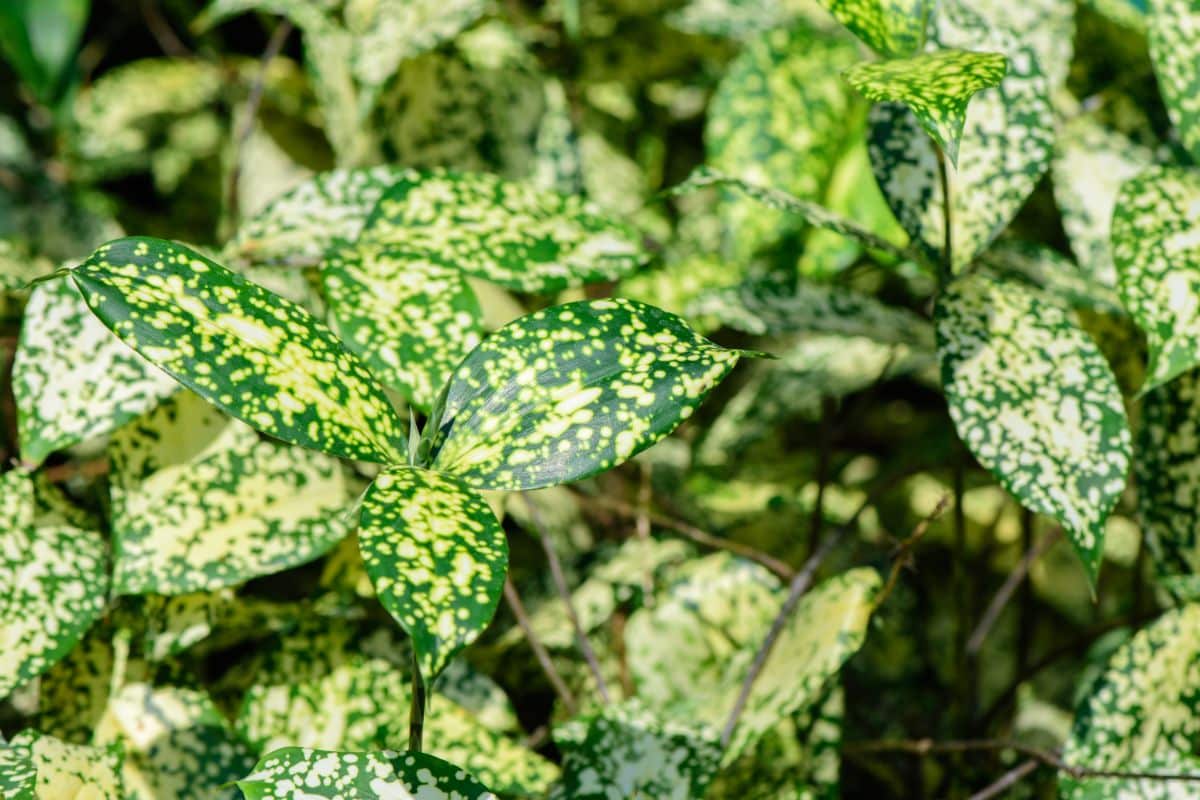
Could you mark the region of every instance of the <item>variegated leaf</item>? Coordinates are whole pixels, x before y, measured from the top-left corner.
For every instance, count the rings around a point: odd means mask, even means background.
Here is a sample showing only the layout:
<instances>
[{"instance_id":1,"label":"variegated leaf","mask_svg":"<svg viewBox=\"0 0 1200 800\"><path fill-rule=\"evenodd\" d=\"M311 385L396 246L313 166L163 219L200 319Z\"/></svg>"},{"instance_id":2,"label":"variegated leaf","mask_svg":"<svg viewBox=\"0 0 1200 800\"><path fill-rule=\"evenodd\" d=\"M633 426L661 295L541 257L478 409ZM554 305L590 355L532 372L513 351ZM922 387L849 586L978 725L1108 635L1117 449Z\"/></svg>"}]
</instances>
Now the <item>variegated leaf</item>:
<instances>
[{"instance_id":1,"label":"variegated leaf","mask_svg":"<svg viewBox=\"0 0 1200 800\"><path fill-rule=\"evenodd\" d=\"M96 316L135 350L230 415L285 441L347 458L386 463L403 461L404 430L389 400L363 364L323 324L307 312L180 244L144 237L130 237L105 244L71 274Z\"/></svg>"},{"instance_id":2,"label":"variegated leaf","mask_svg":"<svg viewBox=\"0 0 1200 800\"><path fill-rule=\"evenodd\" d=\"M380 86L394 75L404 60L434 49L443 42L453 39L457 34L480 18L488 8L488 0L371 0L347 3L345 10L346 26L355 38L352 68L356 79L366 87Z\"/></svg>"},{"instance_id":3,"label":"variegated leaf","mask_svg":"<svg viewBox=\"0 0 1200 800\"><path fill-rule=\"evenodd\" d=\"M178 390L178 384L131 349L95 318L71 280L55 280L35 286L27 305L12 374L22 461L29 466L37 466L51 453L107 433L154 407L159 401Z\"/></svg>"},{"instance_id":4,"label":"variegated leaf","mask_svg":"<svg viewBox=\"0 0 1200 800\"><path fill-rule=\"evenodd\" d=\"M1200 734L1200 717L1196 686L1200 686L1200 605L1191 604L1169 611L1122 646L1110 659L1106 669L1077 709L1074 725L1063 749L1063 762L1096 770L1132 770L1147 765L1150 757L1170 771L1200 775L1199 765L1193 755L1195 738ZM1097 793L1099 781L1060 773L1060 796L1065 800L1094 800L1098 798L1144 797L1154 795ZM1171 782L1187 795L1195 784Z\"/></svg>"},{"instance_id":5,"label":"variegated leaf","mask_svg":"<svg viewBox=\"0 0 1200 800\"><path fill-rule=\"evenodd\" d=\"M1030 45L1052 92L1063 86L1068 76L1074 50L1076 4L1070 0L1025 0L1015 3L1004 0L971 0L970 7L984 18L991 25L1008 31L1021 41Z\"/></svg>"},{"instance_id":6,"label":"variegated leaf","mask_svg":"<svg viewBox=\"0 0 1200 800\"><path fill-rule=\"evenodd\" d=\"M723 349L700 336L674 315L634 301L613 299L568 303L524 316L499 330L468 355L449 382L444 408L432 418L432 468L457 476L474 487L489 489L531 489L577 480L617 466L670 433L694 412L708 393L735 366L741 351Z\"/></svg>"},{"instance_id":7,"label":"variegated leaf","mask_svg":"<svg viewBox=\"0 0 1200 800\"><path fill-rule=\"evenodd\" d=\"M93 626L65 657L40 676L38 683L38 699L39 709L35 727L40 731L69 743L91 744L95 726L105 711L113 678L114 656L114 630L112 625L102 622Z\"/></svg>"},{"instance_id":8,"label":"variegated leaf","mask_svg":"<svg viewBox=\"0 0 1200 800\"><path fill-rule=\"evenodd\" d=\"M823 13L818 4L791 0L690 0L685 5L670 12L666 19L671 26L683 32L711 36L720 36L743 40L750 39L769 30L788 27L800 20L815 22L821 21Z\"/></svg>"},{"instance_id":9,"label":"variegated leaf","mask_svg":"<svg viewBox=\"0 0 1200 800\"><path fill-rule=\"evenodd\" d=\"M83 798L90 800L128 800L121 778L121 757L119 751L111 748L69 744L50 736L33 731L23 731L5 746L0 746L0 788L6 800L53 800Z\"/></svg>"},{"instance_id":10,"label":"variegated leaf","mask_svg":"<svg viewBox=\"0 0 1200 800\"><path fill-rule=\"evenodd\" d=\"M1180 167L1151 167L1121 186L1112 220L1112 249L1118 275L1118 290L1131 316L1146 333L1149 350L1149 360L1143 392L1151 390L1200 365L1200 221L1195 210L1200 207L1200 172Z\"/></svg>"},{"instance_id":11,"label":"variegated leaf","mask_svg":"<svg viewBox=\"0 0 1200 800\"><path fill-rule=\"evenodd\" d=\"M247 800L297 800L301 791L305 798L337 800L367 800L371 798L422 798L456 800L497 800L496 796L457 766L423 753L384 751L369 753L336 752L287 747L267 754L255 765L253 773L236 782Z\"/></svg>"},{"instance_id":12,"label":"variegated leaf","mask_svg":"<svg viewBox=\"0 0 1200 800\"><path fill-rule=\"evenodd\" d=\"M400 178L381 198L362 232L360 243L437 261L511 289L526 292L550 292L595 281L612 281L640 267L649 260L632 230L599 214L578 197L549 192L484 173L460 173L438 170Z\"/></svg>"},{"instance_id":13,"label":"variegated leaf","mask_svg":"<svg viewBox=\"0 0 1200 800\"><path fill-rule=\"evenodd\" d=\"M715 736L677 722L664 721L635 699L608 706L587 716L557 727L554 733L556 742L564 752L563 777L550 793L549 800L612 800L643 797L659 800L688 800L701 797L720 766L721 747Z\"/></svg>"},{"instance_id":14,"label":"variegated leaf","mask_svg":"<svg viewBox=\"0 0 1200 800\"><path fill-rule=\"evenodd\" d=\"M1046 292L1050 296L1076 309L1114 316L1124 317L1124 309L1116 292L1107 284L1100 283L1089 273L1085 273L1079 266L1057 251L1041 244L1015 239L1005 239L996 243L980 260L998 274L1019 279Z\"/></svg>"},{"instance_id":15,"label":"variegated leaf","mask_svg":"<svg viewBox=\"0 0 1200 800\"><path fill-rule=\"evenodd\" d=\"M425 680L433 680L453 655L478 637L491 620L498 603L507 570L508 542L490 507L481 496L451 476L416 468L396 467L382 473L367 491L360 510L359 548L381 603L411 636Z\"/></svg>"},{"instance_id":16,"label":"variegated leaf","mask_svg":"<svg viewBox=\"0 0 1200 800\"><path fill-rule=\"evenodd\" d=\"M941 2L931 39L937 47L1003 53L1009 60L1008 74L996 87L978 92L968 107L956 166L947 164L950 204L952 258L955 270L972 261L1012 220L1048 166L1053 142L1053 115L1046 81L1032 47L1002 29L991 27L962 0ZM873 169L883 194L909 235L933 260L942 261L945 239L943 203L936 152L914 114L900 104L877 104L871 111L870 151Z\"/></svg>"},{"instance_id":17,"label":"variegated leaf","mask_svg":"<svg viewBox=\"0 0 1200 800\"><path fill-rule=\"evenodd\" d=\"M311 561L333 547L351 528L346 512L351 496L338 461L322 454L260 439L251 427L226 416L189 391L115 433L111 445L111 521L114 550L113 591L119 594L155 593L173 595L225 587Z\"/></svg>"},{"instance_id":18,"label":"variegated leaf","mask_svg":"<svg viewBox=\"0 0 1200 800\"><path fill-rule=\"evenodd\" d=\"M255 761L246 746L239 741L210 698L202 692L174 687L153 688L146 683L127 684L111 699L94 735L96 744L118 746L124 753L122 776L127 800L157 800L168 797L213 800L231 800L237 795L229 784L247 773Z\"/></svg>"},{"instance_id":19,"label":"variegated leaf","mask_svg":"<svg viewBox=\"0 0 1200 800\"><path fill-rule=\"evenodd\" d=\"M844 72L845 79L857 90L873 102L895 102L904 104L950 159L951 164L957 164L958 151L969 101L978 91L998 85L1008 70L1007 58L999 53L946 49L927 52L909 58L859 64Z\"/></svg>"},{"instance_id":20,"label":"variegated leaf","mask_svg":"<svg viewBox=\"0 0 1200 800\"><path fill-rule=\"evenodd\" d=\"M337 333L350 349L362 356L382 382L403 392L418 407L428 409L456 366L481 340L483 314L478 299L459 270L442 262L435 254L413 254L401 249L356 246L333 251L322 261L322 278Z\"/></svg>"},{"instance_id":21,"label":"variegated leaf","mask_svg":"<svg viewBox=\"0 0 1200 800\"><path fill-rule=\"evenodd\" d=\"M52 486L36 487L28 474L14 469L0 476L0 583L0 693L0 697L41 674L66 655L103 612L107 604L108 580L106 544L96 531L76 526L75 521L49 508L36 492L53 492Z\"/></svg>"},{"instance_id":22,"label":"variegated leaf","mask_svg":"<svg viewBox=\"0 0 1200 800\"><path fill-rule=\"evenodd\" d=\"M1200 6L1193 0L1154 0L1149 4L1148 25L1148 40L1158 86L1180 139L1194 160L1200 160Z\"/></svg>"},{"instance_id":23,"label":"variegated leaf","mask_svg":"<svg viewBox=\"0 0 1200 800\"><path fill-rule=\"evenodd\" d=\"M1091 581L1095 581L1102 557L1106 519L1124 488L1131 454L1131 440L1122 397L1110 366L1092 340L1078 326L1069 310L1034 290L1013 281L995 280L977 272L954 281L936 302L935 321L944 392L959 435L975 457L1028 509L1057 519L1065 529Z\"/></svg>"},{"instance_id":24,"label":"variegated leaf","mask_svg":"<svg viewBox=\"0 0 1200 800\"><path fill-rule=\"evenodd\" d=\"M913 54L921 49L926 39L926 28L936 5L932 0L822 0L822 4L844 25L860 39L879 54L890 57L905 57Z\"/></svg>"}]
</instances>

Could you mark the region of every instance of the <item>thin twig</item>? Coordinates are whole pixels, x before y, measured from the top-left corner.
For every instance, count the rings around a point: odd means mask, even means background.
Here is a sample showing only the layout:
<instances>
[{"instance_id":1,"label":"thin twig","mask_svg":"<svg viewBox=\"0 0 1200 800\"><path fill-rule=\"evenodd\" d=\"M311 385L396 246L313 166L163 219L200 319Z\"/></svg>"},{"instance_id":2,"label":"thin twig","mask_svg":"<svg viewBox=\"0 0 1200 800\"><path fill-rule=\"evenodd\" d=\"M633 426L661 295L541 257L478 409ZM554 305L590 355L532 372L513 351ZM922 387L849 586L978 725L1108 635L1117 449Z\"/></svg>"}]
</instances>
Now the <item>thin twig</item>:
<instances>
[{"instance_id":1,"label":"thin twig","mask_svg":"<svg viewBox=\"0 0 1200 800\"><path fill-rule=\"evenodd\" d=\"M931 512L918 523L910 534L893 549L892 558L892 565L887 579L882 589L877 596L873 606L873 610L880 608L890 595L898 581L899 575L902 570L911 567L914 562L913 552L917 544L922 540L930 525L944 513L951 501L950 494L942 497Z\"/></svg>"},{"instance_id":2,"label":"thin twig","mask_svg":"<svg viewBox=\"0 0 1200 800\"><path fill-rule=\"evenodd\" d=\"M974 655L978 653L1004 609L1028 574L1032 566L1061 537L1061 527L1048 534L1036 545L1028 550L993 597L968 641L966 647L968 653Z\"/></svg>"},{"instance_id":3,"label":"thin twig","mask_svg":"<svg viewBox=\"0 0 1200 800\"><path fill-rule=\"evenodd\" d=\"M46 468L42 471L43 477L51 483L61 483L77 477L84 478L92 478L99 477L108 473L110 468L109 458L105 457L83 462L72 461Z\"/></svg>"},{"instance_id":4,"label":"thin twig","mask_svg":"<svg viewBox=\"0 0 1200 800\"><path fill-rule=\"evenodd\" d=\"M574 607L561 564L548 533L533 502L526 495L524 498L527 508L550 567L553 582L563 604L573 629L577 645L585 659L596 683L597 689L604 703L612 702L600 668L599 662L582 626Z\"/></svg>"},{"instance_id":5,"label":"thin twig","mask_svg":"<svg viewBox=\"0 0 1200 800\"><path fill-rule=\"evenodd\" d=\"M983 789L971 795L968 800L989 800L1000 795L1032 773L1041 765L1039 761L1031 758L1023 762L1014 768L1008 771L997 780Z\"/></svg>"},{"instance_id":6,"label":"thin twig","mask_svg":"<svg viewBox=\"0 0 1200 800\"><path fill-rule=\"evenodd\" d=\"M165 54L172 57L190 57L193 53L176 34L154 0L140 0L140 9L148 30Z\"/></svg>"},{"instance_id":7,"label":"thin twig","mask_svg":"<svg viewBox=\"0 0 1200 800\"><path fill-rule=\"evenodd\" d=\"M562 702L569 716L575 716L578 711L578 702L554 665L548 652L534 631L529 617L517 591L510 578L506 577L503 591L506 601L543 671Z\"/></svg>"}]
</instances>

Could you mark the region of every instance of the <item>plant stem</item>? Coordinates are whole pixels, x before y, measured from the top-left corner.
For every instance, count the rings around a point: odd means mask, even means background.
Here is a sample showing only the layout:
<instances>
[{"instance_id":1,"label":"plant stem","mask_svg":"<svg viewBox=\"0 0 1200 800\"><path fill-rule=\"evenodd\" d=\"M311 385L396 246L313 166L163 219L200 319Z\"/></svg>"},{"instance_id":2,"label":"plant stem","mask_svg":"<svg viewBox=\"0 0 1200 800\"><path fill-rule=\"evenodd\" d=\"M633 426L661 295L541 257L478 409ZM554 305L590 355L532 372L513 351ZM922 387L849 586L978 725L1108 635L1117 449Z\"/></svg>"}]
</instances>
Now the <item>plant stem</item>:
<instances>
[{"instance_id":1,"label":"plant stem","mask_svg":"<svg viewBox=\"0 0 1200 800\"><path fill-rule=\"evenodd\" d=\"M953 257L952 216L952 200L950 192L947 161L946 155L940 145L934 143L936 155L943 210L943 256L941 268L939 275L939 285L944 286L949 280L953 273L954 264Z\"/></svg>"},{"instance_id":2,"label":"plant stem","mask_svg":"<svg viewBox=\"0 0 1200 800\"><path fill-rule=\"evenodd\" d=\"M578 702L555 667L548 652L534 631L530 620L518 593L509 576L505 579L504 596L515 618L535 656L570 716L574 716L578 711Z\"/></svg>"},{"instance_id":3,"label":"plant stem","mask_svg":"<svg viewBox=\"0 0 1200 800\"><path fill-rule=\"evenodd\" d=\"M872 611L876 610L883 605L893 590L898 580L901 570L912 565L914 559L912 554L915 547L921 540L927 531L930 524L942 515L950 503L950 495L943 495L933 510L923 519L919 522L910 535L900 542L893 551L892 560L892 566L884 586L877 596L873 604Z\"/></svg>"},{"instance_id":4,"label":"plant stem","mask_svg":"<svg viewBox=\"0 0 1200 800\"><path fill-rule=\"evenodd\" d=\"M1056 529L1034 546L1029 548L993 597L966 645L967 652L973 655L978 653L1002 612L1015 593L1018 587L1022 586L1031 567L1060 537L1062 529Z\"/></svg>"},{"instance_id":5,"label":"plant stem","mask_svg":"<svg viewBox=\"0 0 1200 800\"><path fill-rule=\"evenodd\" d=\"M411 654L412 692L410 707L409 744L408 749L413 752L422 752L424 720L427 702L426 686L421 672L415 646Z\"/></svg>"},{"instance_id":6,"label":"plant stem","mask_svg":"<svg viewBox=\"0 0 1200 800\"><path fill-rule=\"evenodd\" d=\"M972 795L968 800L989 800L1000 795L1033 772L1040 766L1040 761L1031 758L1023 762L1003 775L996 781Z\"/></svg>"}]
</instances>

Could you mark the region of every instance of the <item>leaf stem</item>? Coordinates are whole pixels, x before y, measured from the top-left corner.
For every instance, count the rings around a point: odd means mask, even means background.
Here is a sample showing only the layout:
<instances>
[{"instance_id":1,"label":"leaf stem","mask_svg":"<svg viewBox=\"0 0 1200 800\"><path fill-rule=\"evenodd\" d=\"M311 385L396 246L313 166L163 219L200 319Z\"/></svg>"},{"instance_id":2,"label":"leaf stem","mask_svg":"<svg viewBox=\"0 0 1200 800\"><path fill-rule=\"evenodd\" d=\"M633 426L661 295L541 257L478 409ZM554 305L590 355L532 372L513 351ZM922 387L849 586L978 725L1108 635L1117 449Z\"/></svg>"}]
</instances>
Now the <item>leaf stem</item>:
<instances>
[{"instance_id":1,"label":"leaf stem","mask_svg":"<svg viewBox=\"0 0 1200 800\"><path fill-rule=\"evenodd\" d=\"M423 734L425 713L428 700L426 686L421 672L416 648L414 646L411 653L412 691L410 706L409 741L408 749L413 752L421 752L423 744Z\"/></svg>"},{"instance_id":2,"label":"leaf stem","mask_svg":"<svg viewBox=\"0 0 1200 800\"><path fill-rule=\"evenodd\" d=\"M939 272L939 286L943 288L953 275L953 269L952 202L950 191L946 152L935 141L934 145L937 161L940 191L942 200L943 234L943 257Z\"/></svg>"}]
</instances>

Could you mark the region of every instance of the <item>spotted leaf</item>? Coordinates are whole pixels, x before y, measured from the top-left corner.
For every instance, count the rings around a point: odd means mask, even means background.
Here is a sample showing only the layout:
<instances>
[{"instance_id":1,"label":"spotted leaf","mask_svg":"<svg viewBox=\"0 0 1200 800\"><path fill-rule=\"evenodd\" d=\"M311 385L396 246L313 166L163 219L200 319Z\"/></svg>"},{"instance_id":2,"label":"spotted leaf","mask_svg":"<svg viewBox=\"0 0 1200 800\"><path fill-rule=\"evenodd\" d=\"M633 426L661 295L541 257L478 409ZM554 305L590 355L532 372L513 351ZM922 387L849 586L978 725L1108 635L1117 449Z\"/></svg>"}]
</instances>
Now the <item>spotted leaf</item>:
<instances>
[{"instance_id":1,"label":"spotted leaf","mask_svg":"<svg viewBox=\"0 0 1200 800\"><path fill-rule=\"evenodd\" d=\"M35 286L27 305L12 375L22 462L35 467L51 453L107 433L155 406L159 401L178 390L178 384L123 343L94 316L71 281L57 280Z\"/></svg>"},{"instance_id":2,"label":"spotted leaf","mask_svg":"<svg viewBox=\"0 0 1200 800\"><path fill-rule=\"evenodd\" d=\"M1102 557L1106 518L1124 489L1131 452L1131 440L1122 397L1110 367L1093 341L1079 328L1069 310L1026 286L976 274L954 281L936 303L935 321L944 392L958 433L972 453L1027 509L1056 518L1063 526L1093 583Z\"/></svg>"},{"instance_id":3,"label":"spotted leaf","mask_svg":"<svg viewBox=\"0 0 1200 800\"><path fill-rule=\"evenodd\" d=\"M128 800L120 775L121 757L118 750L94 746L69 744L51 736L28 730L19 734L5 747L0 747L0 787L6 800L58 800L62 798L86 798L90 800Z\"/></svg>"},{"instance_id":4,"label":"spotted leaf","mask_svg":"<svg viewBox=\"0 0 1200 800\"><path fill-rule=\"evenodd\" d=\"M94 730L107 705L114 667L113 627L102 622L93 626L65 657L41 675L38 681L38 695L39 709L35 726L40 731L70 743L83 744L91 743Z\"/></svg>"},{"instance_id":5,"label":"spotted leaf","mask_svg":"<svg viewBox=\"0 0 1200 800\"><path fill-rule=\"evenodd\" d=\"M853 87L873 102L897 102L905 105L948 156L952 164L956 164L969 100L979 91L999 84L1007 72L1007 59L1003 54L960 50L935 50L904 59L861 63L844 72L845 78Z\"/></svg>"},{"instance_id":6,"label":"spotted leaf","mask_svg":"<svg viewBox=\"0 0 1200 800\"><path fill-rule=\"evenodd\" d=\"M1075 22L1076 4L1070 0L1026 0L1020 3L1012 3L1007 0L973 0L969 6L993 26L1009 31L1020 40L1030 45L1052 90L1058 89L1065 84L1073 57L1076 28Z\"/></svg>"},{"instance_id":7,"label":"spotted leaf","mask_svg":"<svg viewBox=\"0 0 1200 800\"><path fill-rule=\"evenodd\" d=\"M1003 53L1008 59L1009 70L999 85L976 93L968 106L956 163L947 167L950 201L952 259L956 269L970 262L1010 223L1048 166L1053 142L1053 118L1048 85L1032 47L1001 28L992 26L960 0L941 2L931 39L938 48ZM904 105L882 102L871 109L869 143L872 166L883 195L912 240L933 260L942 262L945 240L943 202L936 151L916 116Z\"/></svg>"},{"instance_id":8,"label":"spotted leaf","mask_svg":"<svg viewBox=\"0 0 1200 800\"><path fill-rule=\"evenodd\" d=\"M130 237L105 244L71 274L95 314L131 347L225 412L278 439L343 457L384 463L401 461L405 449L403 427L384 393L361 362L323 324L297 306L177 243L142 237Z\"/></svg>"},{"instance_id":9,"label":"spotted leaf","mask_svg":"<svg viewBox=\"0 0 1200 800\"><path fill-rule=\"evenodd\" d=\"M457 364L481 341L482 315L479 302L460 271L428 255L412 255L402 250L360 246L331 252L322 263L323 282L334 319L335 330L350 349L362 356L380 380L401 391L418 406L427 410Z\"/></svg>"},{"instance_id":10,"label":"spotted leaf","mask_svg":"<svg viewBox=\"0 0 1200 800\"><path fill-rule=\"evenodd\" d=\"M1148 40L1158 86L1165 102L1171 121L1178 132L1180 139L1194 160L1200 160L1200 60L1200 6L1192 0L1155 0L1149 4L1148 25Z\"/></svg>"},{"instance_id":11,"label":"spotted leaf","mask_svg":"<svg viewBox=\"0 0 1200 800\"><path fill-rule=\"evenodd\" d=\"M37 493L53 491L52 487L36 487L28 474L14 469L0 476L0 512L3 520L0 537L0 625L0 697L41 674L66 655L104 611L107 603L108 582L106 544L96 531L82 528L47 505Z\"/></svg>"},{"instance_id":12,"label":"spotted leaf","mask_svg":"<svg viewBox=\"0 0 1200 800\"><path fill-rule=\"evenodd\" d=\"M351 495L338 461L322 454L261 439L248 425L232 420L189 391L115 433L111 445L111 523L114 548L114 591L119 594L156 593L170 595L222 588L311 561L335 545L350 530L345 511Z\"/></svg>"},{"instance_id":13,"label":"spotted leaf","mask_svg":"<svg viewBox=\"0 0 1200 800\"><path fill-rule=\"evenodd\" d=\"M596 281L612 281L644 264L648 257L629 228L599 215L578 197L557 194L483 173L458 173L440 170L402 177L383 195L364 228L360 242L433 259L514 290L545 293Z\"/></svg>"},{"instance_id":14,"label":"spotted leaf","mask_svg":"<svg viewBox=\"0 0 1200 800\"><path fill-rule=\"evenodd\" d=\"M1174 762L1177 771L1199 774L1193 744L1200 732L1196 686L1200 686L1200 605L1191 604L1169 611L1119 648L1113 655L1106 668L1076 710L1075 722L1061 754L1065 763L1095 770L1130 770L1152 758ZM1089 800L1111 796L1096 793L1098 780L1077 780L1060 772L1060 796L1066 800ZM1144 797L1140 794L1110 795L1114 797ZM1177 788L1193 784L1173 783Z\"/></svg>"},{"instance_id":15,"label":"spotted leaf","mask_svg":"<svg viewBox=\"0 0 1200 800\"><path fill-rule=\"evenodd\" d=\"M822 0L822 4L844 25L860 39L879 54L891 57L905 57L919 51L925 42L927 25L936 4L930 0Z\"/></svg>"},{"instance_id":16,"label":"spotted leaf","mask_svg":"<svg viewBox=\"0 0 1200 800\"><path fill-rule=\"evenodd\" d=\"M707 394L736 365L740 352L724 349L701 337L676 316L634 301L615 299L569 303L527 315L499 330L468 355L450 380L443 410L433 418L432 468L454 475L478 489L532 489L580 479L616 466L667 435L694 412Z\"/></svg>"},{"instance_id":17,"label":"spotted leaf","mask_svg":"<svg viewBox=\"0 0 1200 800\"><path fill-rule=\"evenodd\" d=\"M382 604L411 636L426 680L434 678L457 651L474 641L489 623L498 603L507 568L508 549L506 537L485 499L453 477L421 469L394 468L381 474L364 496L360 514L359 544L365 566Z\"/></svg>"},{"instance_id":18,"label":"spotted leaf","mask_svg":"<svg viewBox=\"0 0 1200 800\"><path fill-rule=\"evenodd\" d=\"M1146 333L1149 350L1149 360L1143 392L1153 389L1200 365L1200 227L1195 210L1200 204L1200 173L1179 167L1150 167L1120 187L1112 220L1112 249L1118 275L1118 289L1130 315Z\"/></svg>"},{"instance_id":19,"label":"spotted leaf","mask_svg":"<svg viewBox=\"0 0 1200 800\"><path fill-rule=\"evenodd\" d=\"M288 747L268 753L255 765L253 773L236 782L247 800L293 800L301 790L306 798L338 800L370 800L374 798L428 798L434 800L497 800L496 796L460 768L433 756L422 753L383 751L368 753L335 752Z\"/></svg>"},{"instance_id":20,"label":"spotted leaf","mask_svg":"<svg viewBox=\"0 0 1200 800\"><path fill-rule=\"evenodd\" d=\"M174 687L153 688L147 684L136 683L125 686L109 700L108 709L96 728L95 743L120 747L124 754L122 776L128 800L154 800L167 797L189 797L231 800L237 795L227 785L244 775L253 766L253 759L245 745L238 741L227 722L207 695L198 691Z\"/></svg>"}]
</instances>

